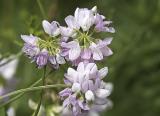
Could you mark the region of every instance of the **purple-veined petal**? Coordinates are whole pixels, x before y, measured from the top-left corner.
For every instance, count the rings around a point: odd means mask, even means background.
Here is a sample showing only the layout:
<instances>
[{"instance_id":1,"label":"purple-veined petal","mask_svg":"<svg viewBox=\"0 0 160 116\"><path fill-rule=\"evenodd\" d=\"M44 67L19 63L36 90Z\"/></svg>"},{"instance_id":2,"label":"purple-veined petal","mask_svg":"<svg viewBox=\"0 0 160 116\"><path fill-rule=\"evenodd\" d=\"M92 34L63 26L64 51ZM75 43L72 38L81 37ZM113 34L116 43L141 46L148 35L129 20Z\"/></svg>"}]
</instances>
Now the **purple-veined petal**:
<instances>
[{"instance_id":1,"label":"purple-veined petal","mask_svg":"<svg viewBox=\"0 0 160 116\"><path fill-rule=\"evenodd\" d=\"M66 27L62 27L61 25L60 29L61 35L67 37L72 37L73 34L74 36L74 30L72 28Z\"/></svg>"},{"instance_id":2,"label":"purple-veined petal","mask_svg":"<svg viewBox=\"0 0 160 116\"><path fill-rule=\"evenodd\" d=\"M34 45L35 46L38 39L38 37L31 35L21 35L21 37L23 40L25 42L31 45Z\"/></svg>"},{"instance_id":3,"label":"purple-veined petal","mask_svg":"<svg viewBox=\"0 0 160 116\"><path fill-rule=\"evenodd\" d=\"M95 88L94 84L92 80L89 80L89 90L90 90L94 91L95 89Z\"/></svg>"},{"instance_id":4,"label":"purple-veined petal","mask_svg":"<svg viewBox=\"0 0 160 116\"><path fill-rule=\"evenodd\" d=\"M69 59L72 61L77 59L80 55L81 49L79 45L79 44L75 47L74 47L69 50Z\"/></svg>"},{"instance_id":5,"label":"purple-veined petal","mask_svg":"<svg viewBox=\"0 0 160 116\"><path fill-rule=\"evenodd\" d=\"M108 67L105 67L99 70L99 75L102 80L107 74L108 72Z\"/></svg>"},{"instance_id":6,"label":"purple-veined petal","mask_svg":"<svg viewBox=\"0 0 160 116\"><path fill-rule=\"evenodd\" d=\"M111 93L110 90L104 89L97 89L95 92L95 93L98 98L103 98L101 99L108 97L110 94Z\"/></svg>"},{"instance_id":7,"label":"purple-veined petal","mask_svg":"<svg viewBox=\"0 0 160 116\"><path fill-rule=\"evenodd\" d=\"M55 56L49 56L49 60L51 64L55 65L56 63L56 61Z\"/></svg>"},{"instance_id":8,"label":"purple-veined petal","mask_svg":"<svg viewBox=\"0 0 160 116\"><path fill-rule=\"evenodd\" d=\"M85 67L83 62L80 62L77 68L77 71L81 73L83 73L85 71Z\"/></svg>"},{"instance_id":9,"label":"purple-veined petal","mask_svg":"<svg viewBox=\"0 0 160 116\"><path fill-rule=\"evenodd\" d=\"M81 58L86 59L90 59L91 57L91 50L89 49L84 49L81 54Z\"/></svg>"},{"instance_id":10,"label":"purple-veined petal","mask_svg":"<svg viewBox=\"0 0 160 116\"><path fill-rule=\"evenodd\" d=\"M95 49L91 52L93 52L93 59L96 60L102 60L103 59L103 55L101 51L99 50L101 49Z\"/></svg>"},{"instance_id":11,"label":"purple-veined petal","mask_svg":"<svg viewBox=\"0 0 160 116\"><path fill-rule=\"evenodd\" d=\"M71 95L72 91L70 88L67 88L63 90L58 94L62 97L65 97Z\"/></svg>"},{"instance_id":12,"label":"purple-veined petal","mask_svg":"<svg viewBox=\"0 0 160 116\"><path fill-rule=\"evenodd\" d=\"M66 17L65 20L65 21L69 27L75 29L79 29L80 28L75 19L73 16L70 15Z\"/></svg>"},{"instance_id":13,"label":"purple-veined petal","mask_svg":"<svg viewBox=\"0 0 160 116\"><path fill-rule=\"evenodd\" d=\"M83 82L82 85L82 91L85 92L89 89L89 85L87 80Z\"/></svg>"},{"instance_id":14,"label":"purple-veined petal","mask_svg":"<svg viewBox=\"0 0 160 116\"><path fill-rule=\"evenodd\" d=\"M103 58L103 54L102 53L96 44L92 42L91 46L90 47L92 51L94 61L95 60L102 60Z\"/></svg>"},{"instance_id":15,"label":"purple-veined petal","mask_svg":"<svg viewBox=\"0 0 160 116\"><path fill-rule=\"evenodd\" d=\"M58 54L56 56L56 60L58 64L65 64L65 59L61 56Z\"/></svg>"},{"instance_id":16,"label":"purple-veined petal","mask_svg":"<svg viewBox=\"0 0 160 116\"><path fill-rule=\"evenodd\" d=\"M109 56L113 54L112 50L106 46L107 47L104 47L100 49L103 55L105 56Z\"/></svg>"},{"instance_id":17,"label":"purple-veined petal","mask_svg":"<svg viewBox=\"0 0 160 116\"><path fill-rule=\"evenodd\" d=\"M44 30L47 34L51 35L52 31L51 33L51 25L47 20L43 20L42 23L42 27L43 25Z\"/></svg>"}]
</instances>

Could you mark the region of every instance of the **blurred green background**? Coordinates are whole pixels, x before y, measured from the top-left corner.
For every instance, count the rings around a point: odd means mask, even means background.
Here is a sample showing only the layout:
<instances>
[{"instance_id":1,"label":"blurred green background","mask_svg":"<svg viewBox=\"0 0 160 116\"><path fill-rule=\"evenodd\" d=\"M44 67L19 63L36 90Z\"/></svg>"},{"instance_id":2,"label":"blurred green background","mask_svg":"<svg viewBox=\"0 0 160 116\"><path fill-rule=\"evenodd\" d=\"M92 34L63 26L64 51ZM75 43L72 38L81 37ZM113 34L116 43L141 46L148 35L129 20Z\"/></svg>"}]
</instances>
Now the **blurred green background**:
<instances>
[{"instance_id":1,"label":"blurred green background","mask_svg":"<svg viewBox=\"0 0 160 116\"><path fill-rule=\"evenodd\" d=\"M112 35L114 38L111 47L114 53L111 57L109 57L104 61L99 63L101 67L105 66L109 66L109 74L105 81L112 82L114 85L114 90L110 98L113 101L114 105L112 109L101 115L106 116L160 116L160 46L160 0L40 0L43 4L47 18L49 21L55 20L59 21L61 25L65 24L64 19L68 14L73 14L76 7L82 7L91 8L96 5L98 8L101 14L105 15L107 18L113 21L113 24L116 30L116 33ZM42 29L41 22L43 18L36 0L0 0L0 54L5 55L18 53L21 49L23 41L19 38L21 34L28 34L34 32L35 30ZM19 82L16 89L28 87L32 83L41 78L42 70L37 70L34 63L31 64L29 59L23 55L20 58L19 63L15 77L17 78ZM28 116L33 112L28 106L28 99L31 98L37 100L39 97L39 92L27 94L12 104L16 109L17 116ZM49 77L50 79L59 78L63 78L63 74L67 67L63 67L61 70L53 74Z\"/></svg>"}]
</instances>

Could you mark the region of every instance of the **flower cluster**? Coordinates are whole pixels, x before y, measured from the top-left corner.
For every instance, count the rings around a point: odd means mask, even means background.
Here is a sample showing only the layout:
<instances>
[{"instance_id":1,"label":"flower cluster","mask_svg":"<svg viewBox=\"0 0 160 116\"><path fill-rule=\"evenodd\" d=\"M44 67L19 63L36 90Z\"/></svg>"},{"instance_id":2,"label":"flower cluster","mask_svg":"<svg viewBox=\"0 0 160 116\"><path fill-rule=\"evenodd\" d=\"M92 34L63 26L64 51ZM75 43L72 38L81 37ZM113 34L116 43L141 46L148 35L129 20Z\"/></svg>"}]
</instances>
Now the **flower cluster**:
<instances>
[{"instance_id":1,"label":"flower cluster","mask_svg":"<svg viewBox=\"0 0 160 116\"><path fill-rule=\"evenodd\" d=\"M62 55L67 59L73 63L73 65L77 66L80 62L86 62L84 63L94 62L94 60L101 60L105 57L103 56L108 56L112 54L112 51L106 46L109 45L111 43L112 39L113 38L106 38L102 40L96 37L94 37L94 34L101 32L107 32L114 33L115 31L113 27L110 27L111 21L105 21L105 17L104 16L97 13L97 7L94 7L90 10L86 8L79 9L81 8L77 8L73 16L70 15L65 18L65 21L67 25L67 27L60 27L61 34L68 39L65 41L61 43L62 49Z\"/></svg>"},{"instance_id":2,"label":"flower cluster","mask_svg":"<svg viewBox=\"0 0 160 116\"><path fill-rule=\"evenodd\" d=\"M107 103L106 101L106 97L110 95L112 89L112 85L104 82L102 79L106 76L108 72L108 68L107 67L101 68L103 69L98 70L96 64L94 63L89 63L86 65L82 62L78 64L77 70L75 70L72 68L68 68L67 74L65 74L65 84L66 84L72 87L68 88L67 88L60 92L59 94L64 101L63 103L63 107L69 107L73 109L73 112L74 116L76 116L85 111L88 111L94 105L92 104L99 105L103 105Z\"/></svg>"},{"instance_id":3,"label":"flower cluster","mask_svg":"<svg viewBox=\"0 0 160 116\"><path fill-rule=\"evenodd\" d=\"M112 90L112 83L105 83L103 79L108 73L108 67L101 68L103 69L98 70L97 66L94 62L103 60L107 56L114 54L108 46L112 41L112 37L107 37L102 39L96 36L101 32L112 33L116 32L111 25L112 21L105 20L105 16L101 15L97 12L97 7L93 7L92 9L82 8L77 8L75 11L74 16L70 15L65 18L65 23L66 21L67 26L61 26L58 22L54 21L51 23L45 20L42 23L44 31L49 36L43 36L46 38L41 38L36 36L30 35L22 35L21 37L25 42L23 49L23 52L33 60L31 61L35 61L39 68L40 68L50 63L54 68L58 68L59 64L63 64L67 61L71 62L73 66L77 67L77 69L69 68L65 76L64 83L69 86L61 91L59 95L63 101L63 105L64 111L69 110L71 113L71 115L78 116L89 116L91 113L91 111L97 111L98 112L107 107L111 106L111 102L107 98L110 94Z\"/></svg>"},{"instance_id":4,"label":"flower cluster","mask_svg":"<svg viewBox=\"0 0 160 116\"><path fill-rule=\"evenodd\" d=\"M33 60L31 61L35 61L39 68L43 67L43 66L47 65L48 61L54 68L58 68L59 66L59 64L65 64L65 59L61 56L60 51L61 53L60 46L60 39L59 35L60 35L59 23L54 21L51 23L47 22L49 21L44 20L42 23L44 30L49 36L46 37L45 40L40 38L36 36L30 35L21 35L21 37L24 41L25 43L23 48L23 52Z\"/></svg>"}]
</instances>

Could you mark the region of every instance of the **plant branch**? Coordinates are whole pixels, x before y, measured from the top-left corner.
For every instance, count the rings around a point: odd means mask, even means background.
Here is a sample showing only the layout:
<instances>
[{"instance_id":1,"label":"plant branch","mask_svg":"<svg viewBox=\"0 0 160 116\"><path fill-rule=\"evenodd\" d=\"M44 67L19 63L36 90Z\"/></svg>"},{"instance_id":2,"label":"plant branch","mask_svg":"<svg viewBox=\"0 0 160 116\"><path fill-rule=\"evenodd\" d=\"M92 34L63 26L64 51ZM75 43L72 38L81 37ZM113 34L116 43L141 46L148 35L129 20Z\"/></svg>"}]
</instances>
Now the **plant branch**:
<instances>
[{"instance_id":1,"label":"plant branch","mask_svg":"<svg viewBox=\"0 0 160 116\"><path fill-rule=\"evenodd\" d=\"M45 89L56 88L61 87L59 88L69 87L67 85L63 84L56 84L52 85L47 85L43 86L31 87L23 89L20 89L16 91L14 91L5 95L1 96L0 95L0 100L1 100L8 97L22 93L27 92L35 91Z\"/></svg>"},{"instance_id":2,"label":"plant branch","mask_svg":"<svg viewBox=\"0 0 160 116\"><path fill-rule=\"evenodd\" d=\"M42 89L40 97L40 100L35 113L34 116L37 116L39 112L42 101L44 90ZM46 65L44 68L44 72L42 80L43 87L45 85L45 81L46 73Z\"/></svg>"},{"instance_id":3,"label":"plant branch","mask_svg":"<svg viewBox=\"0 0 160 116\"><path fill-rule=\"evenodd\" d=\"M5 106L14 101L21 97L26 93L24 92L22 93L21 93L14 97L10 99L6 102L1 105L0 104L0 108ZM39 80L32 84L30 87L34 87L35 86L43 80L41 79L39 79Z\"/></svg>"},{"instance_id":4,"label":"plant branch","mask_svg":"<svg viewBox=\"0 0 160 116\"><path fill-rule=\"evenodd\" d=\"M24 92L22 93L21 93L14 97L10 99L6 102L0 105L0 109L1 108L9 104L10 103L14 102L15 101L21 97L26 93ZM42 78L40 79L31 85L30 87L33 87L40 83L42 80ZM46 76L47 77L54 71L50 71Z\"/></svg>"}]
</instances>

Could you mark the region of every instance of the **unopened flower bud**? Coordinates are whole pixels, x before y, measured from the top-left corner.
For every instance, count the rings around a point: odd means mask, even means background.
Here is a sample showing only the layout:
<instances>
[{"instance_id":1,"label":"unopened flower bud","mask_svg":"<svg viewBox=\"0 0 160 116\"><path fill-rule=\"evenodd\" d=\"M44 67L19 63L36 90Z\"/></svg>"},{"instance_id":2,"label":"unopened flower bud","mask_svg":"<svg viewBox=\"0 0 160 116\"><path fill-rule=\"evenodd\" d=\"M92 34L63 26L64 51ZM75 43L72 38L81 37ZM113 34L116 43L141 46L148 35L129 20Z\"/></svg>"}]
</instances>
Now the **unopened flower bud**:
<instances>
[{"instance_id":1,"label":"unopened flower bud","mask_svg":"<svg viewBox=\"0 0 160 116\"><path fill-rule=\"evenodd\" d=\"M85 93L85 97L87 101L94 101L95 98L93 92L90 90L89 90Z\"/></svg>"}]
</instances>

